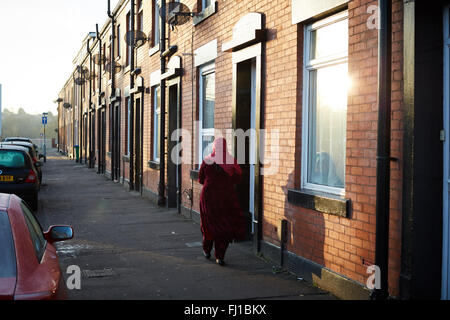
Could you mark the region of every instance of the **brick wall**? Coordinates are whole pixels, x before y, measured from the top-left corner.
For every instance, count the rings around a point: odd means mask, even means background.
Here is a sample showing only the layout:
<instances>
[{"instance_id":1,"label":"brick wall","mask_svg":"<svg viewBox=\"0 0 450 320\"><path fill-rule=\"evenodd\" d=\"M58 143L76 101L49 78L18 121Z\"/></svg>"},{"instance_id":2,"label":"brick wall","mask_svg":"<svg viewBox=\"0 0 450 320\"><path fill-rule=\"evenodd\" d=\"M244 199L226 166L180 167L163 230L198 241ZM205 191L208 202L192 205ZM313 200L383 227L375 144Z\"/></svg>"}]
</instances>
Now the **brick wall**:
<instances>
[{"instance_id":1,"label":"brick wall","mask_svg":"<svg viewBox=\"0 0 450 320\"><path fill-rule=\"evenodd\" d=\"M262 186L263 240L279 245L280 220L288 220L289 233L287 249L364 285L368 276L365 264L374 264L375 234L376 153L377 125L377 54L378 39L377 30L368 28L367 22L372 13L368 12L369 5L377 5L377 1L351 0L348 5L349 25L349 75L352 81L352 86L348 96L346 152L345 197L350 199L352 204L352 216L346 218L296 206L287 201L287 189L298 189L300 185L302 127L303 57L303 24L293 25L291 21L291 1L229 1L219 0L217 12L196 26L190 22L168 31L169 45L177 45L183 71L181 82L182 127L191 132L194 143L191 150L184 150L183 155L190 160L192 153L197 154L197 133L192 126L198 115L198 73L196 68L192 68L193 50L217 38L219 55L215 61L216 84L215 125L217 129L232 129L232 55L221 50L222 44L231 40L233 26L246 14L252 12L264 13L267 32L262 72L263 84L264 128L271 130L280 130L280 155L279 170L276 174L264 177ZM403 54L402 1L393 0L392 107L392 156L399 159L391 163L390 271L389 276L390 294L398 294L398 277L400 272L402 157L401 151L403 129L402 98L402 58ZM158 191L159 171L148 166L153 146L153 95L151 90L143 95L144 120L143 137L143 183L145 188L156 195ZM150 88L150 74L160 68L159 53L149 56L152 41L136 50L136 66L141 67L145 87ZM184 192L193 189L192 209L198 212L201 186L190 178L190 172L197 167L191 164L182 164L182 206L191 208L191 203ZM121 155L125 154L126 122L124 88L129 85L129 71L125 68L116 74L116 86L121 89ZM152 35L152 21L153 1L143 1L144 31L147 35ZM129 7L126 2L124 8L120 10L117 24L121 24L122 38L125 33L125 18ZM129 179L129 164L121 162L121 173ZM126 47L122 41L120 64L125 65ZM197 0L185 0L193 12L197 11ZM109 94L106 73L102 84L108 98ZM107 110L107 134L109 134L109 110Z\"/></svg>"}]
</instances>

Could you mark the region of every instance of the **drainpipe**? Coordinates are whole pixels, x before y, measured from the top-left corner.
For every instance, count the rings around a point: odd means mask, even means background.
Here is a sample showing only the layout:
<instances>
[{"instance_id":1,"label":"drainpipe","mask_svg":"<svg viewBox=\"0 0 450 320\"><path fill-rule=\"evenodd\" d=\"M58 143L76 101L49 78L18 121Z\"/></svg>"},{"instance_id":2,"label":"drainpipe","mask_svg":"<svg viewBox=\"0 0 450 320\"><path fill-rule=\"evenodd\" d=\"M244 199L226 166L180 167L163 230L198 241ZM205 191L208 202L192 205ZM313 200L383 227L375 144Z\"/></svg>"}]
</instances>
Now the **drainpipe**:
<instances>
[{"instance_id":1,"label":"drainpipe","mask_svg":"<svg viewBox=\"0 0 450 320\"><path fill-rule=\"evenodd\" d=\"M158 197L158 206L165 206L166 201L165 196L165 137L165 126L166 110L165 106L166 98L165 100L166 92L165 88L166 82L163 78L160 81L160 95L161 93L160 101L161 105L160 110L161 117L160 118L160 172L159 176ZM166 30L166 0L161 0L161 14L160 47L161 56L160 61L160 66L161 74L164 74L166 66L165 63L165 56L161 54L165 52Z\"/></svg>"},{"instance_id":2,"label":"drainpipe","mask_svg":"<svg viewBox=\"0 0 450 320\"><path fill-rule=\"evenodd\" d=\"M379 0L379 31L378 54L378 101L379 105L378 112L377 160L376 214L376 232L375 255L375 265L379 267L381 279L379 288L375 288L370 297L375 300L383 300L387 299L389 295L388 288L388 270L389 248L389 232L390 176L390 163L391 159L390 150L391 117L391 54L392 50L391 46L392 42L392 4L391 0Z\"/></svg>"},{"instance_id":3,"label":"drainpipe","mask_svg":"<svg viewBox=\"0 0 450 320\"><path fill-rule=\"evenodd\" d=\"M83 97L83 93L84 83L82 82L83 83L79 86L80 90L79 101L79 106L80 110L79 111L78 130L79 130L78 135L79 139L78 144L79 154L79 158L78 162L82 164L82 158L83 130L83 100L82 102ZM83 68L82 64L80 64L81 76L82 81L84 79Z\"/></svg>"},{"instance_id":4,"label":"drainpipe","mask_svg":"<svg viewBox=\"0 0 450 320\"><path fill-rule=\"evenodd\" d=\"M63 124L63 130L64 130L61 135L62 148L61 150L63 155L66 155L66 149L67 151L66 144L66 137L67 133L66 126L66 121L67 111L65 107L64 109L65 97L65 91L64 94L64 98L62 102L63 106L62 106Z\"/></svg>"},{"instance_id":5,"label":"drainpipe","mask_svg":"<svg viewBox=\"0 0 450 320\"><path fill-rule=\"evenodd\" d=\"M74 83L72 86L72 96L71 94L72 102L71 104L72 108L72 155L75 159L75 120L75 107L74 109L76 99L75 96L76 89L76 85ZM73 75L72 76L73 78Z\"/></svg>"},{"instance_id":6,"label":"drainpipe","mask_svg":"<svg viewBox=\"0 0 450 320\"><path fill-rule=\"evenodd\" d=\"M90 49L90 43L91 37L89 36L87 40L87 50L89 57L89 104L88 111L87 122L89 129L89 163L88 167L92 169L92 136L91 129L92 127L91 118L92 96L92 62L91 55L92 53Z\"/></svg>"},{"instance_id":7,"label":"drainpipe","mask_svg":"<svg viewBox=\"0 0 450 320\"><path fill-rule=\"evenodd\" d=\"M111 92L110 97L115 96L115 56L114 58L115 52L115 40L116 36L115 31L115 15L111 14L110 5L110 0L108 0L108 5L107 14L111 21L111 42L110 63L111 85ZM112 104L110 104L110 114L111 112L110 121L110 127L112 137L112 148L113 148L111 156L111 178L114 182L115 177L114 172L116 164L115 163L115 152L117 152L115 149L115 139L118 139L115 136L115 129L111 130L113 128L114 118L114 108Z\"/></svg>"},{"instance_id":8,"label":"drainpipe","mask_svg":"<svg viewBox=\"0 0 450 320\"><path fill-rule=\"evenodd\" d=\"M102 67L102 63L104 59L102 59L102 43L101 38L98 27L98 24L96 24L96 31L99 48L99 61L98 88L98 93L99 91L98 100L98 104L100 104L101 86ZM99 136L97 138L99 139L96 139L98 144L100 143L101 137L101 132L99 132ZM98 164L97 173L100 174L100 161L98 161ZM101 151L99 147L98 153L99 151L99 155L98 160L100 160L100 153ZM97 114L96 121L97 121L101 120L100 119ZM94 110L94 115L96 112L96 110ZM100 128L100 124L98 127Z\"/></svg>"},{"instance_id":9,"label":"drainpipe","mask_svg":"<svg viewBox=\"0 0 450 320\"><path fill-rule=\"evenodd\" d=\"M110 67L111 79L111 91L115 96L115 61L114 57L115 51L115 37L116 39L115 30L115 15L111 14L110 7L110 0L108 0L108 9L107 14L108 16L111 20L111 55L110 59L111 59Z\"/></svg>"},{"instance_id":10,"label":"drainpipe","mask_svg":"<svg viewBox=\"0 0 450 320\"><path fill-rule=\"evenodd\" d=\"M134 125L134 93L130 93L130 131L129 129L130 134L129 141L130 141L129 170L129 179L130 189L134 189L134 136L135 138ZM134 55L135 53L134 40L135 42L135 1L131 0L130 21L131 43L130 66L130 88L133 89L135 83L134 79L135 59Z\"/></svg>"},{"instance_id":11,"label":"drainpipe","mask_svg":"<svg viewBox=\"0 0 450 320\"><path fill-rule=\"evenodd\" d=\"M140 174L139 172L140 192L141 196L143 196L143 185L144 187L143 180L143 161L144 143L143 139L144 117L144 96L145 88L142 90L144 90L141 94L141 98L140 111L139 109L140 115L140 134L139 132L140 138Z\"/></svg>"}]
</instances>

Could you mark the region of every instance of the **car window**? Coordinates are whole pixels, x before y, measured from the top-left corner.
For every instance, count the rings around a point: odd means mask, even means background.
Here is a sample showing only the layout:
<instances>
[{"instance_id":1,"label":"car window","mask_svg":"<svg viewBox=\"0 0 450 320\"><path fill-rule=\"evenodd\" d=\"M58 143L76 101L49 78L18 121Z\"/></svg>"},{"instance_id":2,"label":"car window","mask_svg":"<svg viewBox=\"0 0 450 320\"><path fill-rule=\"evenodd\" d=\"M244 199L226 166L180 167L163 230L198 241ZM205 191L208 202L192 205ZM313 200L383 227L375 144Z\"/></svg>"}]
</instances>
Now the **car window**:
<instances>
[{"instance_id":1,"label":"car window","mask_svg":"<svg viewBox=\"0 0 450 320\"><path fill-rule=\"evenodd\" d=\"M28 149L30 157L34 158L32 157L34 157L34 152L32 147L28 146L25 147Z\"/></svg>"},{"instance_id":2,"label":"car window","mask_svg":"<svg viewBox=\"0 0 450 320\"><path fill-rule=\"evenodd\" d=\"M17 168L22 168L26 167L26 162L24 154L20 151L10 150L0 150L0 167Z\"/></svg>"},{"instance_id":3,"label":"car window","mask_svg":"<svg viewBox=\"0 0 450 320\"><path fill-rule=\"evenodd\" d=\"M11 228L8 216L6 212L0 211L0 274L0 278L16 277L16 263L15 252Z\"/></svg>"},{"instance_id":4,"label":"car window","mask_svg":"<svg viewBox=\"0 0 450 320\"><path fill-rule=\"evenodd\" d=\"M26 203L22 201L21 206L26 222L30 235L36 254L38 261L40 262L45 251L46 241L43 235L43 231L39 223L31 211Z\"/></svg>"}]
</instances>

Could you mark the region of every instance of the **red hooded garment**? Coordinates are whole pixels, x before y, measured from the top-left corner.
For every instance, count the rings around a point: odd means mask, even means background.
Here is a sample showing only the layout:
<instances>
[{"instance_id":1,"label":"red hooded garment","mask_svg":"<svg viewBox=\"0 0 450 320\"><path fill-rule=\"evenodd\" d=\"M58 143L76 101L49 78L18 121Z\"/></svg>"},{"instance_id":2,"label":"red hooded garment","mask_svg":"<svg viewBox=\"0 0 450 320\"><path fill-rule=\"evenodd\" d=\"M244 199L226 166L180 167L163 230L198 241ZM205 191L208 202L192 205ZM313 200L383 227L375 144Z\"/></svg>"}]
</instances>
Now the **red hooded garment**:
<instances>
[{"instance_id":1,"label":"red hooded garment","mask_svg":"<svg viewBox=\"0 0 450 320\"><path fill-rule=\"evenodd\" d=\"M213 151L201 164L199 175L199 182L204 185L200 197L200 205L201 227L204 239L209 240L224 240L228 241L245 239L246 225L244 216L239 205L235 189L235 184L239 183L242 177L242 171L236 160L228 153L225 139L219 138L214 141L213 147Z\"/></svg>"}]
</instances>

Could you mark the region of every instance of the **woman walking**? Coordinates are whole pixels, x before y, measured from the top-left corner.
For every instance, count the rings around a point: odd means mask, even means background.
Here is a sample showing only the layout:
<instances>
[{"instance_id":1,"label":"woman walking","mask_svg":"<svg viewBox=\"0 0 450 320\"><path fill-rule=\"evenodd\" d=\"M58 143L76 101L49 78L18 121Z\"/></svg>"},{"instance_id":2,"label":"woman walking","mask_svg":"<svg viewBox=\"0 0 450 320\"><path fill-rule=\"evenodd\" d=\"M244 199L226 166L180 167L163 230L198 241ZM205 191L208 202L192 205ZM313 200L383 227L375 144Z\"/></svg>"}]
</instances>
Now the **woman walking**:
<instances>
[{"instance_id":1,"label":"woman walking","mask_svg":"<svg viewBox=\"0 0 450 320\"><path fill-rule=\"evenodd\" d=\"M234 185L240 182L242 175L242 171L236 160L228 152L225 138L217 138L213 143L213 150L211 154L205 158L201 165L199 175L199 181L203 186L200 199L201 230L203 237L203 253L208 260L211 255L211 251L214 245L214 253L216 261L219 265L224 265L224 257L229 244L234 240L239 240L245 238L246 226L246 222L239 205L234 187Z\"/></svg>"}]
</instances>

